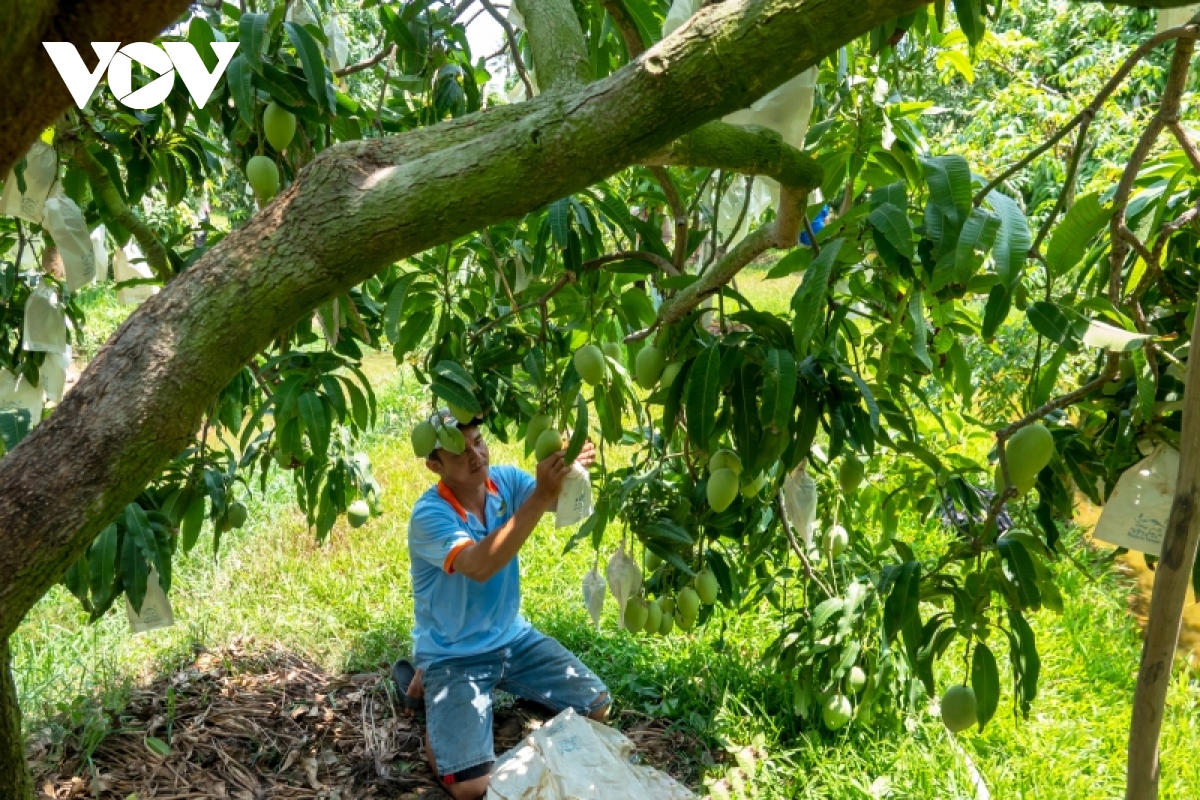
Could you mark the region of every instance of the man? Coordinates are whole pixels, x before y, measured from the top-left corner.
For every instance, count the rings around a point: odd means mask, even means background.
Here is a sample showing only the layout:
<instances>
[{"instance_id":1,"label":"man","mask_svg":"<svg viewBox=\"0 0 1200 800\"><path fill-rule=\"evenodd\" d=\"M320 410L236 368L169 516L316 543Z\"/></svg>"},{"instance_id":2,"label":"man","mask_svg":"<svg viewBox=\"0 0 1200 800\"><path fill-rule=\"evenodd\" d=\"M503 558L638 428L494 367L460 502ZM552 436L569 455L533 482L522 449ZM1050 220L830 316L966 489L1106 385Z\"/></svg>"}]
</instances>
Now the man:
<instances>
[{"instance_id":1,"label":"man","mask_svg":"<svg viewBox=\"0 0 1200 800\"><path fill-rule=\"evenodd\" d=\"M520 614L520 572L517 554L545 512L555 510L563 481L571 470L560 451L538 464L536 479L514 466L490 467L488 448L479 426L479 418L458 426L465 439L465 450L457 455L439 447L428 458L425 465L440 478L439 483L422 495L414 506L408 531L415 610L414 639L415 675L409 683L399 661L392 671L408 702L424 697L427 726L426 748L431 767L453 798L474 800L486 794L494 755L492 735L492 692L496 687L560 712L570 707L599 721L605 721L610 703L605 685L560 643L534 629ZM586 469L595 461L595 448L589 441L575 461ZM441 419L454 426L454 418L443 410Z\"/></svg>"}]
</instances>

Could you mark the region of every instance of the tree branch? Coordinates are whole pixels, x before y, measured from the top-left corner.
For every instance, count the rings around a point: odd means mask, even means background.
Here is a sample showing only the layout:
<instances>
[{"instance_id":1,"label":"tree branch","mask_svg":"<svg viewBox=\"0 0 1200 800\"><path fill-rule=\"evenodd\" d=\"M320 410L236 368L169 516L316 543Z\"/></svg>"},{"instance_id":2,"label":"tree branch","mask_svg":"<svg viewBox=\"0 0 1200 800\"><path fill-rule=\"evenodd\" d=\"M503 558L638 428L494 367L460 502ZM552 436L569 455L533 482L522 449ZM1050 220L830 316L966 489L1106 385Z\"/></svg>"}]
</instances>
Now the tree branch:
<instances>
[{"instance_id":1,"label":"tree branch","mask_svg":"<svg viewBox=\"0 0 1200 800\"><path fill-rule=\"evenodd\" d=\"M87 174L97 197L107 208L110 215L133 235L143 251L148 264L156 276L165 283L175 274L169 262L167 250L156 234L140 216L124 202L108 171L89 151L83 141L69 133L58 140L59 147L66 154Z\"/></svg>"},{"instance_id":2,"label":"tree branch","mask_svg":"<svg viewBox=\"0 0 1200 800\"><path fill-rule=\"evenodd\" d=\"M601 3L606 10L624 40L629 60L632 61L645 52L645 45L636 23L625 6L623 0L601 0Z\"/></svg>"},{"instance_id":3,"label":"tree branch","mask_svg":"<svg viewBox=\"0 0 1200 800\"><path fill-rule=\"evenodd\" d=\"M544 91L577 87L591 81L591 70L586 39L571 0L514 0L524 19L540 88Z\"/></svg>"},{"instance_id":4,"label":"tree branch","mask_svg":"<svg viewBox=\"0 0 1200 800\"><path fill-rule=\"evenodd\" d=\"M370 58L336 71L334 74L338 77L343 77L368 69L381 63L387 59L397 49L394 44L389 47L384 48L381 52Z\"/></svg>"},{"instance_id":5,"label":"tree branch","mask_svg":"<svg viewBox=\"0 0 1200 800\"><path fill-rule=\"evenodd\" d=\"M687 210L679 193L676 185L665 167L652 165L649 169L662 188L673 216L674 231L673 236L672 268L671 272L677 274L683 270L687 255L688 233L688 219Z\"/></svg>"},{"instance_id":6,"label":"tree branch","mask_svg":"<svg viewBox=\"0 0 1200 800\"><path fill-rule=\"evenodd\" d=\"M1104 104L1126 79L1136 65L1159 45L1168 41L1200 38L1200 26L1189 23L1185 26L1168 30L1154 36L1135 49L1091 102L1041 146L1036 148L1015 164L1005 170L985 186L974 198L974 205L979 206L990 192L1034 161L1038 157L1048 151L1074 129L1086 121L1089 125ZM1173 2L1173 0L1160 0L1160 2ZM1179 6L1158 6L1164 8ZM1185 1L1178 5L1188 5Z\"/></svg>"},{"instance_id":7,"label":"tree branch","mask_svg":"<svg viewBox=\"0 0 1200 800\"><path fill-rule=\"evenodd\" d=\"M514 65L526 90L527 98L531 99L536 95L518 44L516 34L507 18L497 10L490 0L479 0L487 11L502 28L505 34Z\"/></svg>"},{"instance_id":8,"label":"tree branch","mask_svg":"<svg viewBox=\"0 0 1200 800\"><path fill-rule=\"evenodd\" d=\"M777 180L781 185L811 190L820 186L823 177L821 167L815 160L787 144L776 131L758 126L742 126L719 122L711 122L672 142L668 147L647 158L647 164L719 168L747 175L763 175Z\"/></svg>"}]
</instances>

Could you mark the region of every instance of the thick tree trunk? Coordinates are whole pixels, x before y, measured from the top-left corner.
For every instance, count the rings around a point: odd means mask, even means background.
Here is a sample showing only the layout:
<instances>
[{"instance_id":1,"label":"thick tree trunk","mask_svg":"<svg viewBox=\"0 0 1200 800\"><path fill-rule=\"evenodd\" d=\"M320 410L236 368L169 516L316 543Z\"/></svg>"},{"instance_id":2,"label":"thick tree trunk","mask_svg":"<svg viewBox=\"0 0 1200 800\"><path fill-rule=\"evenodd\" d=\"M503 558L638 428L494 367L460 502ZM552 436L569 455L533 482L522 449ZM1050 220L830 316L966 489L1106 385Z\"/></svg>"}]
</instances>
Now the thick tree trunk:
<instances>
[{"instance_id":1,"label":"thick tree trunk","mask_svg":"<svg viewBox=\"0 0 1200 800\"><path fill-rule=\"evenodd\" d=\"M0 800L32 800L33 789L26 763L21 726L21 715L11 668L10 646L6 638L0 641Z\"/></svg>"},{"instance_id":2,"label":"thick tree trunk","mask_svg":"<svg viewBox=\"0 0 1200 800\"><path fill-rule=\"evenodd\" d=\"M1127 800L1152 800L1158 796L1159 768L1159 745L1165 702L1181 627L1183 605L1200 541L1200 356L1189 357L1180 445L1180 464L1176 492L1162 545L1161 556L1155 571L1153 591L1134 701L1128 751ZM1192 330L1192 343L1200 341L1200 320L1199 316Z\"/></svg>"},{"instance_id":3,"label":"thick tree trunk","mask_svg":"<svg viewBox=\"0 0 1200 800\"><path fill-rule=\"evenodd\" d=\"M579 86L591 81L591 69L584 34L571 0L514 0L525 21L532 53L537 84L542 91Z\"/></svg>"},{"instance_id":4,"label":"thick tree trunk","mask_svg":"<svg viewBox=\"0 0 1200 800\"><path fill-rule=\"evenodd\" d=\"M45 41L73 42L90 70L95 68L96 56L89 43L108 41L152 41L169 24L188 9L189 0L95 0L88 2L73 0L13 0L0 3L0 75L4 76L0 90L0 180L4 179L12 165L23 156L29 146L72 102L69 92L41 43Z\"/></svg>"}]
</instances>

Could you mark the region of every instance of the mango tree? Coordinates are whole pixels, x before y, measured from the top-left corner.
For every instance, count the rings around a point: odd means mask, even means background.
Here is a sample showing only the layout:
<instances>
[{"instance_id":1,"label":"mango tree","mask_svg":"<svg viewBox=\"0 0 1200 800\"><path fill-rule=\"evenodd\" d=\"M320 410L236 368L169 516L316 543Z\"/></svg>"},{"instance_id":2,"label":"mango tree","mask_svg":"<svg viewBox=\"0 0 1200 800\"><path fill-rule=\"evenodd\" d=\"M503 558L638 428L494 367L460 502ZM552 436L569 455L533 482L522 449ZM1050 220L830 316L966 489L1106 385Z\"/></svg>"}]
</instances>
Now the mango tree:
<instances>
[{"instance_id":1,"label":"mango tree","mask_svg":"<svg viewBox=\"0 0 1200 800\"><path fill-rule=\"evenodd\" d=\"M986 725L1005 697L1023 714L1035 700L1041 667L1028 613L1062 606L1054 579L1074 490L1101 502L1147 438L1178 445L1184 470L1159 576L1187 575L1196 554L1194 464L1197 416L1182 409L1195 300L1196 149L1178 117L1197 26L1174 27L1148 40L1070 126L1007 171L931 147L920 124L920 87L904 85L913 58L947 49L948 34L978 44L1002 3L907 0L731 0L706 5L673 33L661 35L671 4L658 0L518 0L505 26L513 82L529 99L508 104L488 95L488 63L469 51L463 26L471 13L499 13L487 2L197 4L111 0L66 17L31 4L9 12L3 60L21 73L0 98L0 168L23 197L36 149L89 230L103 224L113 244L138 244L146 271L118 288L161 287L132 314L57 404L0 414L5 454L0 462L0 642L54 583L63 582L95 619L124 599L140 609L152 574L168 591L176 556L245 522L244 498L275 469L292 473L298 504L322 541L343 513L359 524L381 491L355 441L375 420L375 397L358 364L366 352L386 347L429 388L430 403L485 416L493 436L577 448L588 433L633 455L607 458L596 479L596 509L571 542L619 552L609 582L626 586L622 619L662 631L721 622L721 610L770 604L779 626L766 654L792 689L794 713L815 726L893 724L923 696L939 695L935 664L952 654L943 713L952 730ZM189 41L212 70L214 41L240 43L211 99L197 107L180 82L160 108L131 111L102 89L83 109L73 106L39 42L69 39L88 60L91 41L149 39L175 19L162 41ZM28 346L27 307L85 326L70 279L49 270L58 236L35 215L0 222L0 377L45 392L55 352ZM1073 196L1090 123L1138 63L1173 45L1158 109L1111 194ZM1000 420L977 417L978 372L970 356L1020 311L1039 336L1027 388ZM812 69L815 113L806 137L728 118ZM1 646L0 798L29 796L7 645ZM1173 640L1150 634L1137 706L1151 715L1134 764L1152 768ZM1038 205L1008 188L1011 177L1069 134L1076 136L1062 190ZM774 249L773 277L803 274L785 314L757 309L735 289L739 271ZM952 441L968 429L995 436L995 467L968 457ZM1177 627L1180 602L1156 591L1153 619ZM350 27L360 60L349 63L332 25ZM1012 689L1001 690L996 652L1008 650ZM751 212L756 183L773 188L771 207ZM1179 153L1152 150L1162 132L1177 137ZM1139 0L1136 5L1173 9L1184 2ZM1085 370L1072 388L1063 364Z\"/></svg>"}]
</instances>

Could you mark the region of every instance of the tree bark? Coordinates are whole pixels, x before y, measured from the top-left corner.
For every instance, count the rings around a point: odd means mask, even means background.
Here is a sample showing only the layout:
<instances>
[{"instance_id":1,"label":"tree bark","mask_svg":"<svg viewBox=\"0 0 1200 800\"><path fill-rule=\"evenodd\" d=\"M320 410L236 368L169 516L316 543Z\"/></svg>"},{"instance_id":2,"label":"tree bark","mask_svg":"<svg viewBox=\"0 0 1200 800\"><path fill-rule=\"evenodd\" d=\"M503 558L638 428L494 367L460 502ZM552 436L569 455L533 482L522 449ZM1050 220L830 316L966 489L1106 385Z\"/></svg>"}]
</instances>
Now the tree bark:
<instances>
[{"instance_id":1,"label":"tree bark","mask_svg":"<svg viewBox=\"0 0 1200 800\"><path fill-rule=\"evenodd\" d=\"M26 763L22 731L21 714L11 669L11 653L8 639L1 639L0 644L0 800L33 800L33 787Z\"/></svg>"},{"instance_id":2,"label":"tree bark","mask_svg":"<svg viewBox=\"0 0 1200 800\"><path fill-rule=\"evenodd\" d=\"M845 43L886 21L924 5L924 0L871 0L848 16L842 0L743 0L710 7L695 22L603 81L396 137L346 143L326 150L279 197L131 315L51 417L0 463L0 571L12 577L0 586L0 637L8 636L32 606L109 522L161 468L191 442L204 408L243 364L323 300L344 292L390 263L490 224L524 214L642 160L698 125L743 107Z\"/></svg>"},{"instance_id":3,"label":"tree bark","mask_svg":"<svg viewBox=\"0 0 1200 800\"><path fill-rule=\"evenodd\" d=\"M1165 702L1181 627L1182 611L1200 537L1200 371L1200 355L1188 359L1183 418L1180 442L1180 464L1176 490L1155 574L1150 608L1134 700L1128 749L1127 800L1152 800L1158 796L1159 768L1159 745ZM1200 342L1200 320L1199 316L1191 333L1193 343Z\"/></svg>"},{"instance_id":4,"label":"tree bark","mask_svg":"<svg viewBox=\"0 0 1200 800\"><path fill-rule=\"evenodd\" d=\"M570 0L515 0L518 9L524 18L533 57L533 66L540 91L581 86L591 80L591 71L586 42L581 25Z\"/></svg>"},{"instance_id":5,"label":"tree bark","mask_svg":"<svg viewBox=\"0 0 1200 800\"><path fill-rule=\"evenodd\" d=\"M89 69L94 69L96 57L89 43L107 41L152 41L168 24L188 10L189 0L96 0L89 2L74 0L22 0L0 4L0 75L4 76L0 97L0 179L4 178L40 133L74 102L41 42L62 41L74 43Z\"/></svg>"}]
</instances>

